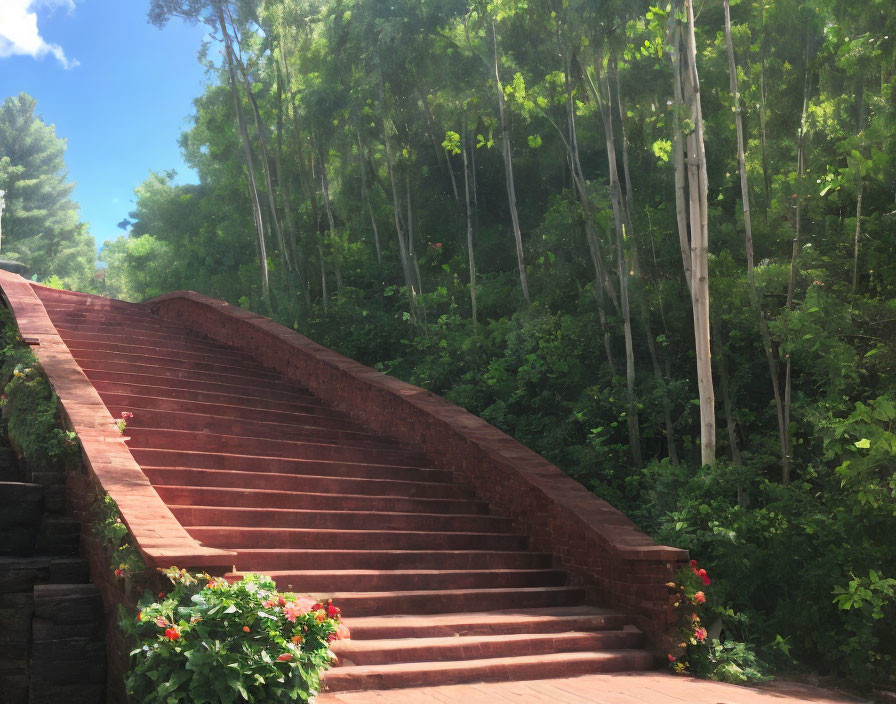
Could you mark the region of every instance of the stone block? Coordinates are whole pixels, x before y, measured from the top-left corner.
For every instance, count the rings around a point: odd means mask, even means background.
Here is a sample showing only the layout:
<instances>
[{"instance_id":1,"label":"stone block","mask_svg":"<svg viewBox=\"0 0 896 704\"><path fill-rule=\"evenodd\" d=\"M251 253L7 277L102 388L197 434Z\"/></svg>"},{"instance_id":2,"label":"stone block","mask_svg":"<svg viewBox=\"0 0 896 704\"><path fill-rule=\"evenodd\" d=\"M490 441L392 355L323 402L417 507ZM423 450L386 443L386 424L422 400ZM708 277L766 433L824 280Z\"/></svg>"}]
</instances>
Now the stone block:
<instances>
[{"instance_id":1,"label":"stone block","mask_svg":"<svg viewBox=\"0 0 896 704\"><path fill-rule=\"evenodd\" d=\"M45 517L38 532L35 549L39 554L50 554L70 556L78 555L80 542L80 524L75 519L60 517Z\"/></svg>"},{"instance_id":2,"label":"stone block","mask_svg":"<svg viewBox=\"0 0 896 704\"><path fill-rule=\"evenodd\" d=\"M106 656L105 643L87 638L66 638L58 640L35 642L32 648L31 667L32 689L39 683L46 685L103 685L106 677Z\"/></svg>"},{"instance_id":3,"label":"stone block","mask_svg":"<svg viewBox=\"0 0 896 704\"><path fill-rule=\"evenodd\" d=\"M68 624L89 624L103 621L103 604L99 589L92 584L37 585L34 590L34 613L36 617L53 623Z\"/></svg>"},{"instance_id":4,"label":"stone block","mask_svg":"<svg viewBox=\"0 0 896 704\"><path fill-rule=\"evenodd\" d=\"M47 581L50 577L51 571L50 565L51 561L45 557L15 557L0 557L0 594L20 592L30 592L36 584Z\"/></svg>"},{"instance_id":5,"label":"stone block","mask_svg":"<svg viewBox=\"0 0 896 704\"><path fill-rule=\"evenodd\" d=\"M79 557L60 557L62 558L51 559L49 563L49 582L56 584L84 584L90 581L90 573L89 564L86 559Z\"/></svg>"}]
</instances>

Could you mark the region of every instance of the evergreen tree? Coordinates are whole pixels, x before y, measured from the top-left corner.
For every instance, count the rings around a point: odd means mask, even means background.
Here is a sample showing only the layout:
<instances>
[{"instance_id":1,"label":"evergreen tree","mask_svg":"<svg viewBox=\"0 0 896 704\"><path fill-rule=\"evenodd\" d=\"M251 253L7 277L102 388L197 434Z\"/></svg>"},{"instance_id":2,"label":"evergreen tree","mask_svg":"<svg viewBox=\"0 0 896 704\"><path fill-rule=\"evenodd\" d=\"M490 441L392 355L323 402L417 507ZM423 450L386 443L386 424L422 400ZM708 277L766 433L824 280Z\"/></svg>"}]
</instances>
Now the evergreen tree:
<instances>
[{"instance_id":1,"label":"evergreen tree","mask_svg":"<svg viewBox=\"0 0 896 704\"><path fill-rule=\"evenodd\" d=\"M0 188L5 191L6 206L2 214L2 238L0 252L3 256L22 261L40 281L56 275L70 288L85 288L90 283L95 257L93 242L87 231L87 225L79 220L78 205L71 197L75 184L68 181L64 158L66 147L65 139L57 138L54 125L47 125L35 112L36 100L26 93L6 99L0 108Z\"/></svg>"}]
</instances>

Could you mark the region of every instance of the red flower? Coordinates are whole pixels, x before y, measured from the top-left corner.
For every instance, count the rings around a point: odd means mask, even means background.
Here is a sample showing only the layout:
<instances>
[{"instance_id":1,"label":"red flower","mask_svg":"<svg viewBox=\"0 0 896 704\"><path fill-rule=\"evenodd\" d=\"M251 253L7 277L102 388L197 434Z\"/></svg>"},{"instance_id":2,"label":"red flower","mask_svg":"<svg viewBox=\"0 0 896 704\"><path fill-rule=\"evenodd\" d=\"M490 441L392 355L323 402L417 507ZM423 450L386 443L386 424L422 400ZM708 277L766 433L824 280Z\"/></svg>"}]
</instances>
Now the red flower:
<instances>
[{"instance_id":1,"label":"red flower","mask_svg":"<svg viewBox=\"0 0 896 704\"><path fill-rule=\"evenodd\" d=\"M138 622L142 622L143 618L143 613L141 610L139 613L138 611L137 620Z\"/></svg>"},{"instance_id":2,"label":"red flower","mask_svg":"<svg viewBox=\"0 0 896 704\"><path fill-rule=\"evenodd\" d=\"M330 633L328 636L328 641L331 642L335 641L339 637L337 637L336 633Z\"/></svg>"},{"instance_id":3,"label":"red flower","mask_svg":"<svg viewBox=\"0 0 896 704\"><path fill-rule=\"evenodd\" d=\"M121 413L121 417L126 420L134 418L133 413L125 411Z\"/></svg>"},{"instance_id":4,"label":"red flower","mask_svg":"<svg viewBox=\"0 0 896 704\"><path fill-rule=\"evenodd\" d=\"M291 638L291 640L294 644L298 645L302 643L304 639L303 636L297 635L296 635Z\"/></svg>"},{"instance_id":5,"label":"red flower","mask_svg":"<svg viewBox=\"0 0 896 704\"><path fill-rule=\"evenodd\" d=\"M115 576L119 578L123 578L124 576L124 570L121 568L116 568L114 571Z\"/></svg>"},{"instance_id":6,"label":"red flower","mask_svg":"<svg viewBox=\"0 0 896 704\"><path fill-rule=\"evenodd\" d=\"M291 661L293 657L290 653L285 653L280 655L277 659L278 662L286 662Z\"/></svg>"},{"instance_id":7,"label":"red flower","mask_svg":"<svg viewBox=\"0 0 896 704\"><path fill-rule=\"evenodd\" d=\"M322 609L323 608L322 604L318 603L316 603L311 607L311 611L317 611Z\"/></svg>"},{"instance_id":8,"label":"red flower","mask_svg":"<svg viewBox=\"0 0 896 704\"><path fill-rule=\"evenodd\" d=\"M332 605L332 602L330 601L327 607L327 616L332 619L337 617L340 613L340 609Z\"/></svg>"},{"instance_id":9,"label":"red flower","mask_svg":"<svg viewBox=\"0 0 896 704\"><path fill-rule=\"evenodd\" d=\"M671 654L667 654L668 659L670 663L675 661L676 658Z\"/></svg>"},{"instance_id":10,"label":"red flower","mask_svg":"<svg viewBox=\"0 0 896 704\"><path fill-rule=\"evenodd\" d=\"M165 636L170 640L176 640L180 638L180 629L176 626L171 626L165 630Z\"/></svg>"},{"instance_id":11,"label":"red flower","mask_svg":"<svg viewBox=\"0 0 896 704\"><path fill-rule=\"evenodd\" d=\"M704 593L705 592L699 591L694 594L694 600L698 603L702 603L700 604L706 603L706 597Z\"/></svg>"},{"instance_id":12,"label":"red flower","mask_svg":"<svg viewBox=\"0 0 896 704\"><path fill-rule=\"evenodd\" d=\"M243 631L248 633L250 630L249 626L243 626Z\"/></svg>"},{"instance_id":13,"label":"red flower","mask_svg":"<svg viewBox=\"0 0 896 704\"><path fill-rule=\"evenodd\" d=\"M706 629L701 627L694 630L694 636L698 641L703 642L707 637L707 633Z\"/></svg>"},{"instance_id":14,"label":"red flower","mask_svg":"<svg viewBox=\"0 0 896 704\"><path fill-rule=\"evenodd\" d=\"M702 580L704 584L708 586L711 582L708 577L705 569L701 569L696 573Z\"/></svg>"},{"instance_id":15,"label":"red flower","mask_svg":"<svg viewBox=\"0 0 896 704\"><path fill-rule=\"evenodd\" d=\"M281 607L285 606L285 602L284 598L280 595L278 593L277 598L277 604L280 608Z\"/></svg>"},{"instance_id":16,"label":"red flower","mask_svg":"<svg viewBox=\"0 0 896 704\"><path fill-rule=\"evenodd\" d=\"M693 560L690 560L689 564L691 568L696 569L697 567L697 561L692 559Z\"/></svg>"}]
</instances>

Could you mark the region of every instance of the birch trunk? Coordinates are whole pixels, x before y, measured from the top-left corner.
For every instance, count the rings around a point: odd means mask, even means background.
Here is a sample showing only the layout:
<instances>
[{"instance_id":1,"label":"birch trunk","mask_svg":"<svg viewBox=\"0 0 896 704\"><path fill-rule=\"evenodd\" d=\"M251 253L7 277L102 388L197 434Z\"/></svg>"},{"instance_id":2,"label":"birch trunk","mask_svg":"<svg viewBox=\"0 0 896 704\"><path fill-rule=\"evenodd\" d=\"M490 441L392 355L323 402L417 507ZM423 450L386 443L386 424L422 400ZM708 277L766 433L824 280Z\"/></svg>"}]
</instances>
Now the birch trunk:
<instances>
[{"instance_id":1,"label":"birch trunk","mask_svg":"<svg viewBox=\"0 0 896 704\"><path fill-rule=\"evenodd\" d=\"M696 46L692 0L685 0L687 25L684 37L683 69L681 73L683 81L683 95L693 129L686 137L688 186L691 278L691 295L693 312L700 412L701 442L701 461L704 466L715 461L715 397L712 378L709 315L708 228L708 199L702 113L696 62Z\"/></svg>"}]
</instances>

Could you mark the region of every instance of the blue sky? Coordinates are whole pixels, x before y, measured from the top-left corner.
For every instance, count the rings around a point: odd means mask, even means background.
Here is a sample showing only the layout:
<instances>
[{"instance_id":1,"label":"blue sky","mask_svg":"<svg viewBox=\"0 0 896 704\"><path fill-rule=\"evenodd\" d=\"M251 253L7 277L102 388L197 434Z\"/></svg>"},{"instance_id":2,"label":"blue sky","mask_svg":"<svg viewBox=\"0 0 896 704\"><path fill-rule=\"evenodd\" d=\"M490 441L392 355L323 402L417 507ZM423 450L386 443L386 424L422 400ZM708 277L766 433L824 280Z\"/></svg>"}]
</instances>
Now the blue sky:
<instances>
[{"instance_id":1,"label":"blue sky","mask_svg":"<svg viewBox=\"0 0 896 704\"><path fill-rule=\"evenodd\" d=\"M70 179L78 183L73 196L81 207L81 219L89 223L97 245L124 233L116 226L133 207L134 188L146 178L150 170L177 169L180 183L197 179L183 161L176 141L193 113L192 100L203 92L207 77L195 58L205 33L202 27L173 21L162 31L146 23L147 0L0 0L0 100L24 91L37 99L37 110L46 122L55 124L57 135L68 140L66 160ZM37 30L32 25L36 14Z\"/></svg>"}]
</instances>

